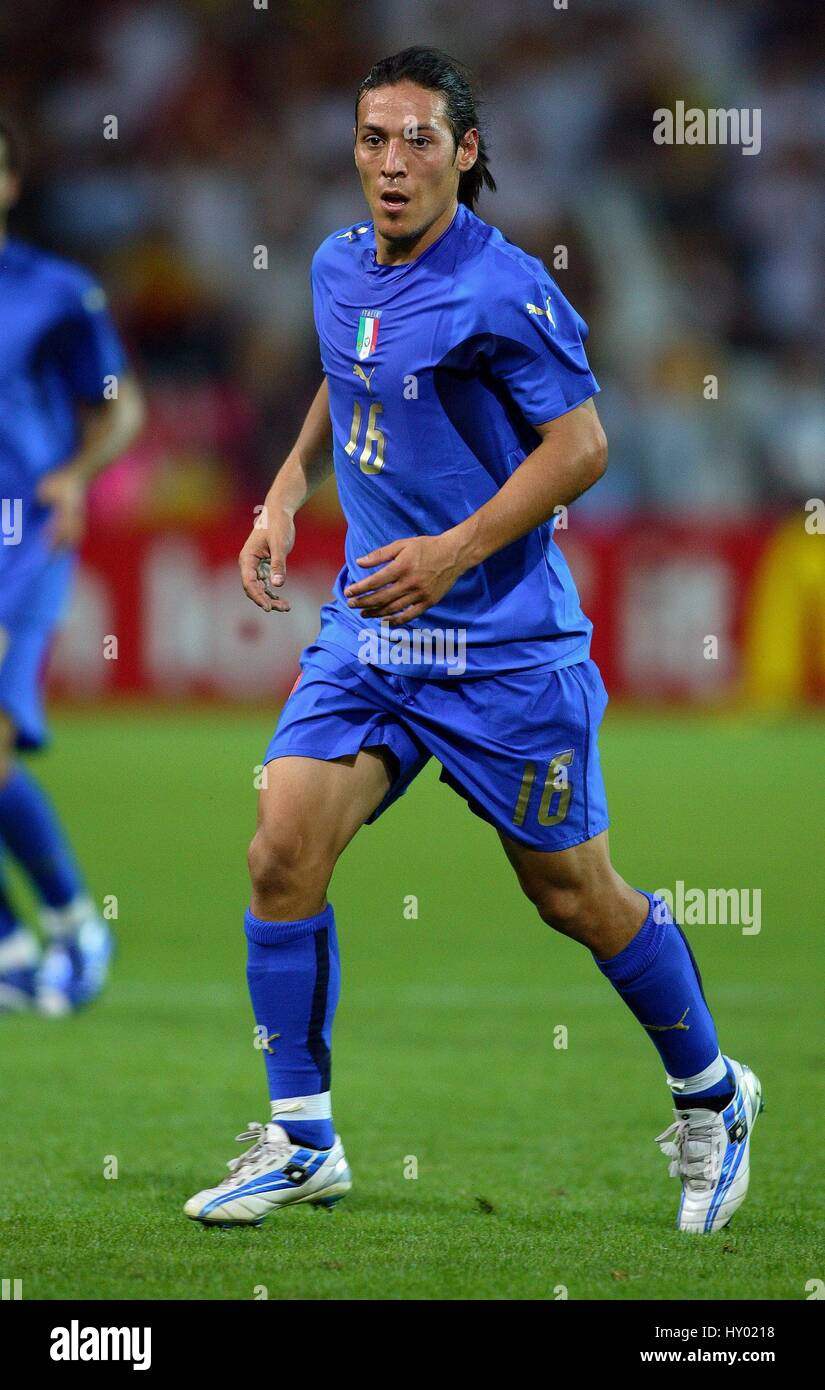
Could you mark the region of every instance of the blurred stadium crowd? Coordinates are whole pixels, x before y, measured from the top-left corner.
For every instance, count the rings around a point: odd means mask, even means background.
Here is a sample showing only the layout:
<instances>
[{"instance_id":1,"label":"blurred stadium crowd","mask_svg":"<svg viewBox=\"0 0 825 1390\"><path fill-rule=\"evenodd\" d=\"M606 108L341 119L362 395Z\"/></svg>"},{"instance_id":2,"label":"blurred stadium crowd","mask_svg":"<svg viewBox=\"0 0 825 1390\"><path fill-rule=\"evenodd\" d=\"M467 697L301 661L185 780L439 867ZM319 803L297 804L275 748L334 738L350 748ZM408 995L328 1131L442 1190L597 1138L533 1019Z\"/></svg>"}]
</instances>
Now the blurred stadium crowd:
<instances>
[{"instance_id":1,"label":"blurred stadium crowd","mask_svg":"<svg viewBox=\"0 0 825 1390\"><path fill-rule=\"evenodd\" d=\"M106 285L150 400L150 423L142 439L99 485L108 516L209 518L237 500L256 502L295 433L320 376L307 278L311 254L325 234L364 215L351 153L354 88L375 59L414 42L435 43L467 62L479 77L499 192L484 198L479 212L544 261L591 327L590 356L603 390L600 407L611 444L611 466L603 483L581 506L614 516L646 509L733 516L793 506L823 489L825 285L825 8L804 0L574 0L563 10L549 0L499 0L483 6L435 0L273 0L262 10L250 0L136 0L28 0L0 17L0 93L25 138L26 192L11 229L96 268ZM693 106L761 109L761 152L746 156L739 147L659 146L652 139L652 112L681 100ZM268 270L253 269L253 247L268 247ZM104 117L118 116L118 139L103 139ZM703 382L718 377L718 400L705 400ZM559 246L567 247L568 268L555 270Z\"/></svg>"}]
</instances>

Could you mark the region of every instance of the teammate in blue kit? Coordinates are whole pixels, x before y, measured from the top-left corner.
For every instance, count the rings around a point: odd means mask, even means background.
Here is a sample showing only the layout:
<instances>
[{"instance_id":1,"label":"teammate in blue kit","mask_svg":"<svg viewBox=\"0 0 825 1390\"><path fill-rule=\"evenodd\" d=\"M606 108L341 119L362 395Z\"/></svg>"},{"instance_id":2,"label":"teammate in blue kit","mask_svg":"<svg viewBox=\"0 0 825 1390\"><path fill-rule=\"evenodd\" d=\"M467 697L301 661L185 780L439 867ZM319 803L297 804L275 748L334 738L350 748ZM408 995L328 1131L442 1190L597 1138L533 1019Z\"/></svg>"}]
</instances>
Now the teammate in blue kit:
<instances>
[{"instance_id":1,"label":"teammate in blue kit","mask_svg":"<svg viewBox=\"0 0 825 1390\"><path fill-rule=\"evenodd\" d=\"M278 1206L306 1201L330 1205L348 1192L352 1178L330 1111L330 1047L340 976L334 912L325 894L337 858L361 826L383 813L434 755L445 779L495 830L524 890L546 923L586 946L659 1051L676 1107L674 1124L657 1138L683 1185L677 1225L703 1233L725 1226L747 1192L750 1131L761 1106L760 1085L750 1068L723 1056L690 947L662 901L625 883L611 865L597 735L608 697L589 652L591 629L552 531L557 513L598 480L606 467L606 443L592 399L599 390L583 351L586 327L541 264L472 211L482 184L494 189L469 83L461 67L436 50L416 48L377 63L360 87L356 104L355 161L372 218L328 236L314 257L311 287L325 379L239 559L245 591L266 612L287 610L284 585L296 511L330 472L325 450L331 441L337 486L348 527L343 567L265 758L268 775L250 854L252 897L245 919L250 994L266 1061L272 1118L237 1137L254 1141L222 1182L191 1197L184 1211L202 1222L254 1224Z\"/></svg>"},{"instance_id":2,"label":"teammate in blue kit","mask_svg":"<svg viewBox=\"0 0 825 1390\"><path fill-rule=\"evenodd\" d=\"M106 309L104 293L86 271L6 235L6 217L20 190L20 163L15 133L0 120L0 643L0 1013L37 1006L43 1014L64 1014L94 998L105 981L112 948L111 934L94 909L61 823L42 788L17 758L17 750L39 748L46 739L40 676L52 637L70 597L77 545L83 534L86 490L91 479L130 443L141 423L141 396L127 371L123 352ZM46 947L42 954L36 936L18 921L2 870L7 850L30 878L41 904Z\"/></svg>"}]
</instances>

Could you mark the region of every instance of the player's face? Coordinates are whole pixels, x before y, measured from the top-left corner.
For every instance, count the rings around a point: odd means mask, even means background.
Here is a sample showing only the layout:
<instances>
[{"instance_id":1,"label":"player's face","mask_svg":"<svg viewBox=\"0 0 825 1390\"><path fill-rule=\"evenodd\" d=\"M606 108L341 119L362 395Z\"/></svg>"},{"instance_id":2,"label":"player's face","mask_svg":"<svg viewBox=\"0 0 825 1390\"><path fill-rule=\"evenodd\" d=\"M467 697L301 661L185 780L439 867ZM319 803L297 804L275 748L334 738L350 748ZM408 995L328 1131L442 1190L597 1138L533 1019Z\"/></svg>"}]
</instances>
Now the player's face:
<instances>
[{"instance_id":1,"label":"player's face","mask_svg":"<svg viewBox=\"0 0 825 1390\"><path fill-rule=\"evenodd\" d=\"M477 156L478 131L470 130L457 148L447 119L443 94L430 91L408 81L366 92L360 101L355 136L355 161L378 236L390 243L415 243L441 218L454 211L460 174L472 166Z\"/></svg>"}]
</instances>

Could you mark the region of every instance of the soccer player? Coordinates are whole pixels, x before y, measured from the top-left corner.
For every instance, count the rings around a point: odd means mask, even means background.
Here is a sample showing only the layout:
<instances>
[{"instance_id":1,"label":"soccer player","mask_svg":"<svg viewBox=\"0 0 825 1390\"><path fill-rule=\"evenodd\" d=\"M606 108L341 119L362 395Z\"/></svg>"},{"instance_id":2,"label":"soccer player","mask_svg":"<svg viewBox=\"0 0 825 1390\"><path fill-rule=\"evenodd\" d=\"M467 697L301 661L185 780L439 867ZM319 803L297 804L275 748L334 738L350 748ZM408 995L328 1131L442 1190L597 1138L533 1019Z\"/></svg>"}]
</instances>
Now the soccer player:
<instances>
[{"instance_id":1,"label":"soccer player","mask_svg":"<svg viewBox=\"0 0 825 1390\"><path fill-rule=\"evenodd\" d=\"M98 917L61 823L44 790L16 756L19 750L41 748L47 735L42 706L41 674L50 641L70 597L77 545L83 534L86 491L91 480L131 442L141 424L142 406L138 387L128 374L122 348L105 307L104 292L84 270L6 235L7 214L20 193L20 149L11 125L0 122L0 652L0 1012L35 1007L49 1015L65 1014L94 998L104 984L112 949L111 931ZM18 921L2 869L7 850L29 877L40 902L46 946L42 954L36 936Z\"/></svg>"},{"instance_id":2,"label":"soccer player","mask_svg":"<svg viewBox=\"0 0 825 1390\"><path fill-rule=\"evenodd\" d=\"M284 585L296 511L330 471L324 453L331 435L336 479L348 527L344 564L264 760L268 775L250 854L252 901L245 917L250 994L268 1076L272 1119L237 1136L253 1142L222 1182L191 1197L183 1210L200 1222L255 1224L277 1207L302 1201L330 1205L346 1194L352 1180L330 1104L330 1047L340 976L334 911L325 894L336 860L362 825L382 815L434 755L446 780L495 830L523 889L547 924L584 945L660 1053L676 1108L675 1121L658 1140L681 1180L680 1229L707 1233L726 1225L747 1192L750 1131L761 1106L760 1084L749 1067L723 1056L691 948L662 901L624 882L609 861L606 802L596 738L608 696L589 652L591 629L552 531L557 513L597 481L606 467L606 443L592 399L598 390L582 348L587 329L541 264L472 211L482 184L495 189L468 79L460 66L438 51L415 47L376 64L357 91L354 157L371 218L329 235L314 256L311 287L325 379L239 558L245 593L266 612L287 610Z\"/></svg>"}]
</instances>

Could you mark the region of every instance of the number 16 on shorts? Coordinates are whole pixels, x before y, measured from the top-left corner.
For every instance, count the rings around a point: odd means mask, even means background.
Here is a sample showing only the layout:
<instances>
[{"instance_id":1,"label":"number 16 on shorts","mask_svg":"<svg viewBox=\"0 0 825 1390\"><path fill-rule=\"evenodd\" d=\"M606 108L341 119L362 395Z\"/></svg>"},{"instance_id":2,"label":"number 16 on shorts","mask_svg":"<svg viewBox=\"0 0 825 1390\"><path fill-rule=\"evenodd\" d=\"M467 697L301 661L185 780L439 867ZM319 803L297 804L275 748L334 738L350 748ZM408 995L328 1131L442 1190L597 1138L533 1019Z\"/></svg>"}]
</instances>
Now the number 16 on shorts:
<instances>
[{"instance_id":1,"label":"number 16 on shorts","mask_svg":"<svg viewBox=\"0 0 825 1390\"><path fill-rule=\"evenodd\" d=\"M547 765L536 815L539 826L548 827L557 825L564 821L568 811L572 790L568 769L573 762L574 750L568 749L553 756ZM520 828L525 822L534 792L534 787L542 765L534 762L526 762L512 823Z\"/></svg>"}]
</instances>

